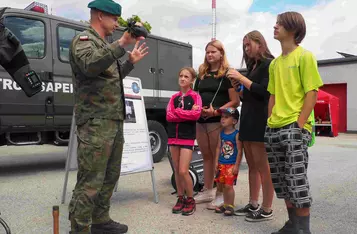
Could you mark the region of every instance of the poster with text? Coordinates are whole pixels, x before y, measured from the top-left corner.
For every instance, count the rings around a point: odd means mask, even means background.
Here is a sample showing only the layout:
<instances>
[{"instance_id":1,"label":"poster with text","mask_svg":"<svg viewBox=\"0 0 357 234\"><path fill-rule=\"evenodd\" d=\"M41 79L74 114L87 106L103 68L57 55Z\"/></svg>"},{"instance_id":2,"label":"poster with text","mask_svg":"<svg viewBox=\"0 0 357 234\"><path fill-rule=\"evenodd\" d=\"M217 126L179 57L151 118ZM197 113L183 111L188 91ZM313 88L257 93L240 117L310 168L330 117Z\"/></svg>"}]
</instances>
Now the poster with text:
<instances>
[{"instance_id":1,"label":"poster with text","mask_svg":"<svg viewBox=\"0 0 357 234\"><path fill-rule=\"evenodd\" d=\"M125 142L123 151L122 168L122 173L144 171L152 170L152 161L151 148L149 138L145 108L142 91L140 80L132 77L127 77L123 80L125 99L126 118L124 122L124 136Z\"/></svg>"}]
</instances>

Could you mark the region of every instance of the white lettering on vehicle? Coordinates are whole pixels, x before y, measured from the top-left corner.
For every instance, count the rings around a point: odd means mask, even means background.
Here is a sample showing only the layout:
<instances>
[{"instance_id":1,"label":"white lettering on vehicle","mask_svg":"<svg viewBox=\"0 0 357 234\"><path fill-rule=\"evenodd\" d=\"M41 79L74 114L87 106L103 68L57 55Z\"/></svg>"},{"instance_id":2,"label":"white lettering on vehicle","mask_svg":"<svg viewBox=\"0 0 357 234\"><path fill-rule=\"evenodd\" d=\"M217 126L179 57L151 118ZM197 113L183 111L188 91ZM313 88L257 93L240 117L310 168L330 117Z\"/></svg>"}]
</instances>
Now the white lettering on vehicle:
<instances>
[{"instance_id":1,"label":"white lettering on vehicle","mask_svg":"<svg viewBox=\"0 0 357 234\"><path fill-rule=\"evenodd\" d=\"M12 85L12 80L8 79L4 79L3 82L3 89L7 90L5 89L13 90L12 86L11 83Z\"/></svg>"},{"instance_id":2,"label":"white lettering on vehicle","mask_svg":"<svg viewBox=\"0 0 357 234\"><path fill-rule=\"evenodd\" d=\"M69 93L73 93L73 85L70 83L61 83L57 82L53 83L46 83L42 82L42 92L56 92ZM15 83L12 79L6 79L0 78L0 87L4 90L20 91L22 89L17 85L16 81Z\"/></svg>"},{"instance_id":3,"label":"white lettering on vehicle","mask_svg":"<svg viewBox=\"0 0 357 234\"><path fill-rule=\"evenodd\" d=\"M58 82L52 83L44 83L43 81L42 86L42 92L56 92L69 93L73 93L73 85L70 83L62 83ZM141 90L141 94L145 97L154 97L169 98L178 91L170 90L164 90L148 89L142 88ZM0 90L1 88L4 90L19 91L22 89L11 79L0 78ZM129 87L125 87L125 88L130 90L131 86Z\"/></svg>"}]
</instances>

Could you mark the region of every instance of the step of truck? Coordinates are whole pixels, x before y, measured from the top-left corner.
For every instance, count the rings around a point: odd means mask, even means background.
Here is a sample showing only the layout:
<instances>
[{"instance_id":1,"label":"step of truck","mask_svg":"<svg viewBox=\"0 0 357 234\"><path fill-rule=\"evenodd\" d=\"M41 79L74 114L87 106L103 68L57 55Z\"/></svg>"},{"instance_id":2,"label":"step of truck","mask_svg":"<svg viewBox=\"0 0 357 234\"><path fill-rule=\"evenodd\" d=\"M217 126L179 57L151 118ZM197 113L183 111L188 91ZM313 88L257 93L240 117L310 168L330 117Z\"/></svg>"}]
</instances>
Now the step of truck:
<instances>
[{"instance_id":1,"label":"step of truck","mask_svg":"<svg viewBox=\"0 0 357 234\"><path fill-rule=\"evenodd\" d=\"M55 134L55 139L54 143L55 145L59 145L68 144L69 142L70 132L68 131L56 131Z\"/></svg>"},{"instance_id":2,"label":"step of truck","mask_svg":"<svg viewBox=\"0 0 357 234\"><path fill-rule=\"evenodd\" d=\"M40 144L42 140L41 133L39 132L34 132L32 133L25 133L27 134L21 133L6 133L6 136L7 144L12 145L31 145Z\"/></svg>"}]
</instances>

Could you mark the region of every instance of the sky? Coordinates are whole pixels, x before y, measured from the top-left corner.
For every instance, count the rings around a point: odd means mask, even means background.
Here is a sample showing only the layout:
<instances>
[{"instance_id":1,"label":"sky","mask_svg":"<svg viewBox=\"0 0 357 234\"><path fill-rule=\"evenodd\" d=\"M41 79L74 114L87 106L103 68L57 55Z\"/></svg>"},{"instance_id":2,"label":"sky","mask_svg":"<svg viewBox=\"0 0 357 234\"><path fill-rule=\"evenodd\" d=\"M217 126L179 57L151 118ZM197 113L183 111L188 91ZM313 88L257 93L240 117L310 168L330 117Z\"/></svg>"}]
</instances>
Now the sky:
<instances>
[{"instance_id":1,"label":"sky","mask_svg":"<svg viewBox=\"0 0 357 234\"><path fill-rule=\"evenodd\" d=\"M335 51L340 51L357 55L357 16L356 12L357 6L357 0L232 0L217 0L216 15L217 15L216 38L224 44L229 62L232 67L241 68L242 52L242 40L245 34L253 30L259 30L264 36L273 55L278 57L281 52L280 43L273 38L273 27L276 21L277 14L286 11L298 11L304 16L307 27L307 34L301 45L314 53L318 60L342 57ZM205 53L204 48L211 39L212 35L212 7L211 0L114 0L123 6L122 15L125 19L135 14L139 15L144 21L148 21L152 27L152 34L188 43L193 46L193 65L196 70L203 61ZM52 0L41 0L40 2L48 5L50 12L55 15L77 20L89 20L89 10L87 6L90 1L86 0L79 1L67 0L56 1ZM32 1L22 0L2 0L2 6L25 8Z\"/></svg>"}]
</instances>

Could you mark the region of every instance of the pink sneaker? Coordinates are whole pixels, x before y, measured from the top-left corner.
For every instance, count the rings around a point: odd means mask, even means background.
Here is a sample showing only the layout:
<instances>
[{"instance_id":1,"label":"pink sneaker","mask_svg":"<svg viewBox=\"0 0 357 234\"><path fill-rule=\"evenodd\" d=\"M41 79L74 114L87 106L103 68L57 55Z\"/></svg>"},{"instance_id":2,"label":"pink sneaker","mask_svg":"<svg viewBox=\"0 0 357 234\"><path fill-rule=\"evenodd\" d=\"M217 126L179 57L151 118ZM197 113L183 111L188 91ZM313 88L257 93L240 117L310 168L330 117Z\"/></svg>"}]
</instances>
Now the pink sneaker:
<instances>
[{"instance_id":1,"label":"pink sneaker","mask_svg":"<svg viewBox=\"0 0 357 234\"><path fill-rule=\"evenodd\" d=\"M182 211L185 206L185 200L183 196L178 196L177 202L173 208L172 209L172 213L173 213L177 214L182 212Z\"/></svg>"}]
</instances>

